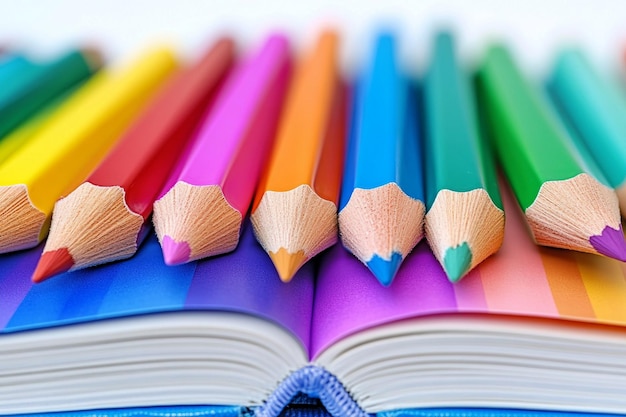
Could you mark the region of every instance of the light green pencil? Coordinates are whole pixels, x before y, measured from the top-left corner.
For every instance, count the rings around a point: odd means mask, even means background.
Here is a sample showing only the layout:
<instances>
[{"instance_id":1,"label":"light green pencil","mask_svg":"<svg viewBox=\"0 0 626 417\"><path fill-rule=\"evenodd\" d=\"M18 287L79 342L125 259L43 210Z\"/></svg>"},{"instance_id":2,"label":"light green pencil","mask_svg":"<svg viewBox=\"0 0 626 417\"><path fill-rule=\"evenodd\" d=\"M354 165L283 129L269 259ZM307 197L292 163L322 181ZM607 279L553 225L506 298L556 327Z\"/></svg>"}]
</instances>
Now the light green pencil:
<instances>
[{"instance_id":1,"label":"light green pencil","mask_svg":"<svg viewBox=\"0 0 626 417\"><path fill-rule=\"evenodd\" d=\"M568 49L561 52L558 56L548 82L548 89L563 117L571 126L581 141L580 146L591 153L603 172L611 187L615 189L619 199L622 216L626 218L626 97L619 84L595 69L581 51L576 49Z\"/></svg>"},{"instance_id":2,"label":"light green pencil","mask_svg":"<svg viewBox=\"0 0 626 417\"><path fill-rule=\"evenodd\" d=\"M425 149L427 214L425 220L425 234L431 248L444 269L450 281L455 282L462 278L466 273L500 248L504 235L504 213L497 183L496 171L492 156L479 130L474 97L471 93L469 78L459 65L455 56L453 37L447 33L441 33L436 37L433 56L425 80L424 86L426 117Z\"/></svg>"},{"instance_id":3,"label":"light green pencil","mask_svg":"<svg viewBox=\"0 0 626 417\"><path fill-rule=\"evenodd\" d=\"M525 79L505 47L498 45L489 48L478 74L478 90L499 159L512 187L519 204L524 212L537 244L599 254L626 261L626 245L623 234L617 197L612 188L600 182L598 177L590 174L580 162L580 155L576 153L571 138L541 90Z\"/></svg>"}]
</instances>

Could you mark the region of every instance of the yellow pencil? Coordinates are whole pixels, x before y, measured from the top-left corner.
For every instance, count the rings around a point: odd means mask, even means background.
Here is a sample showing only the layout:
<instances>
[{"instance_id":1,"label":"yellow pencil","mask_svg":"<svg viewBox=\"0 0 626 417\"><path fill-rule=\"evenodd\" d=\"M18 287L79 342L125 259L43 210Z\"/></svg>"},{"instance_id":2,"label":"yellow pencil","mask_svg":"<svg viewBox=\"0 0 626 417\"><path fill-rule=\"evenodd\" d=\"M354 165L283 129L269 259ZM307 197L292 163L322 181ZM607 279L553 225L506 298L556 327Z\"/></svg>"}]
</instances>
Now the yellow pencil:
<instances>
[{"instance_id":1,"label":"yellow pencil","mask_svg":"<svg viewBox=\"0 0 626 417\"><path fill-rule=\"evenodd\" d=\"M13 153L39 132L49 119L52 113L52 109L48 110L45 110L32 117L17 128L7 135L1 138L0 143L0 164L9 158Z\"/></svg>"},{"instance_id":2,"label":"yellow pencil","mask_svg":"<svg viewBox=\"0 0 626 417\"><path fill-rule=\"evenodd\" d=\"M141 56L128 67L119 71L101 71L54 111L37 133L0 165L0 253L33 247L45 237L54 203L64 194L82 183L120 136L124 129L165 79L177 66L176 58L169 48L162 47L150 51Z\"/></svg>"}]
</instances>

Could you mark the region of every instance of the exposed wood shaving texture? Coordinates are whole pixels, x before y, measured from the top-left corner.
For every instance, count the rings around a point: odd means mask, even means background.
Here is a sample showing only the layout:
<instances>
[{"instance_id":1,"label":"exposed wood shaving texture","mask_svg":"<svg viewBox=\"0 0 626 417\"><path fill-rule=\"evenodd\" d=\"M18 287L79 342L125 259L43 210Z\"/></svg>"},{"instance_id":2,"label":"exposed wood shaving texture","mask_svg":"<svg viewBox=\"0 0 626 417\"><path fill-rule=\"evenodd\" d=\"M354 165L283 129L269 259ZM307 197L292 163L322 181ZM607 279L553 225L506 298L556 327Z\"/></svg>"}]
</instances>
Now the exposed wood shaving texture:
<instances>
[{"instance_id":1,"label":"exposed wood shaving texture","mask_svg":"<svg viewBox=\"0 0 626 417\"><path fill-rule=\"evenodd\" d=\"M525 212L531 229L538 244L593 253L597 253L589 241L590 236L601 235L606 225L618 230L620 224L620 216L616 194L613 190L601 184L588 174L580 174L570 179L561 181L550 181L543 184L534 202Z\"/></svg>"},{"instance_id":2,"label":"exposed wood shaving texture","mask_svg":"<svg viewBox=\"0 0 626 417\"><path fill-rule=\"evenodd\" d=\"M616 189L616 191L619 203L621 215L624 218L626 218L626 183L624 183Z\"/></svg>"},{"instance_id":3,"label":"exposed wood shaving texture","mask_svg":"<svg viewBox=\"0 0 626 417\"><path fill-rule=\"evenodd\" d=\"M348 203L339 214L339 227L343 243L355 256L367 263L375 253L386 260L390 259L393 252L400 253L404 258L423 237L425 208L423 203L406 195L394 182L383 186L367 190L358 188L354 190Z\"/></svg>"},{"instance_id":4,"label":"exposed wood shaving texture","mask_svg":"<svg viewBox=\"0 0 626 417\"><path fill-rule=\"evenodd\" d=\"M42 229L46 222L47 218L46 214L37 209L32 203L28 195L28 191L26 185L20 184L21 185L6 186L0 187L0 253L24 249L36 246L39 242Z\"/></svg>"},{"instance_id":5,"label":"exposed wood shaving texture","mask_svg":"<svg viewBox=\"0 0 626 417\"><path fill-rule=\"evenodd\" d=\"M477 265L500 248L504 235L504 212L494 205L488 193L483 189L478 189L465 192L455 192L448 190L439 191L432 206L426 215L425 224L425 234L429 244L437 259L442 260L447 249L457 247L466 241L472 252L472 260L470 269Z\"/></svg>"},{"instance_id":6,"label":"exposed wood shaving texture","mask_svg":"<svg viewBox=\"0 0 626 417\"><path fill-rule=\"evenodd\" d=\"M266 251L277 253L282 247L292 254L302 250L308 259L337 242L337 208L333 202L320 198L309 185L301 185L292 190L284 192L266 191L251 218L255 233Z\"/></svg>"},{"instance_id":7,"label":"exposed wood shaving texture","mask_svg":"<svg viewBox=\"0 0 626 417\"><path fill-rule=\"evenodd\" d=\"M103 263L127 258L133 255L137 249L137 240L144 221L142 216L131 211L125 203L125 190L119 186L102 187L87 182L82 184L74 191L66 197L59 200L55 206L49 235L44 251L51 251L62 248L67 248L74 261L74 266L72 270Z\"/></svg>"},{"instance_id":8,"label":"exposed wood shaving texture","mask_svg":"<svg viewBox=\"0 0 626 417\"><path fill-rule=\"evenodd\" d=\"M155 202L154 207L153 219L157 235L160 241L167 235L178 242L188 242L191 252L189 261L195 260L231 251L235 249L238 243L242 221L242 215L228 203L219 185L199 186L191 185L180 180L160 199Z\"/></svg>"}]
</instances>

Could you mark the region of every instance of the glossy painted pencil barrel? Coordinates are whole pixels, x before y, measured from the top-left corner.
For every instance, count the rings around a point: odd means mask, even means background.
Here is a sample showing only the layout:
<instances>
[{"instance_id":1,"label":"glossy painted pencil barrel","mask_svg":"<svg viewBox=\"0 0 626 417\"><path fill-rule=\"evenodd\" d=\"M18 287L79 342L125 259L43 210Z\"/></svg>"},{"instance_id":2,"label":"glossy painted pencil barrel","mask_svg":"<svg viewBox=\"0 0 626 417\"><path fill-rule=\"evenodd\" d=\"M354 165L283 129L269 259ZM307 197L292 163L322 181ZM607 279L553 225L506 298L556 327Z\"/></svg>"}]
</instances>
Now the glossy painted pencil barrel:
<instances>
[{"instance_id":1,"label":"glossy painted pencil barrel","mask_svg":"<svg viewBox=\"0 0 626 417\"><path fill-rule=\"evenodd\" d=\"M455 56L452 35L442 32L435 39L434 50L424 84L426 121L425 152L427 211L425 222L425 235L434 253L451 281L455 282L490 255L496 252L502 243L504 232L504 214L497 182L496 170L491 152L479 129L474 97L471 90L469 77L461 68Z\"/></svg>"},{"instance_id":2,"label":"glossy painted pencil barrel","mask_svg":"<svg viewBox=\"0 0 626 417\"><path fill-rule=\"evenodd\" d=\"M381 283L389 286L403 260L423 236L424 198L421 148L417 126L418 112L415 98L409 83L398 67L393 35L381 34L377 39L372 58L358 84L350 140L344 176L339 217L339 225L342 242L353 254L369 267Z\"/></svg>"},{"instance_id":3,"label":"glossy painted pencil barrel","mask_svg":"<svg viewBox=\"0 0 626 417\"><path fill-rule=\"evenodd\" d=\"M56 97L90 77L101 65L100 57L93 51L84 50L74 50L45 65L39 65L26 82L15 93L11 99L0 103L0 137L5 135Z\"/></svg>"},{"instance_id":4,"label":"glossy painted pencil barrel","mask_svg":"<svg viewBox=\"0 0 626 417\"><path fill-rule=\"evenodd\" d=\"M16 80L18 80L23 77L27 73L35 68L36 66L30 59L23 55L18 53L10 53L1 57L0 62L0 83L3 87L0 91L0 103L2 103L15 92L11 89L15 88L19 89L19 86L14 86Z\"/></svg>"},{"instance_id":5,"label":"glossy painted pencil barrel","mask_svg":"<svg viewBox=\"0 0 626 417\"><path fill-rule=\"evenodd\" d=\"M335 243L337 239L337 206L343 160L345 129L344 94L338 72L338 36L333 32L327 31L322 34L312 51L304 57L298 67L288 95L273 151L254 201L251 218L257 238L272 259L282 281L289 281L301 266L318 253Z\"/></svg>"},{"instance_id":6,"label":"glossy painted pencil barrel","mask_svg":"<svg viewBox=\"0 0 626 417\"><path fill-rule=\"evenodd\" d=\"M56 203L48 239L33 279L38 282L55 274L131 257L146 234L145 222L151 213L154 201L227 72L233 60L234 46L230 39L221 39L202 58L198 63L181 70L167 82L93 173L74 191Z\"/></svg>"},{"instance_id":7,"label":"glossy painted pencil barrel","mask_svg":"<svg viewBox=\"0 0 626 417\"><path fill-rule=\"evenodd\" d=\"M573 128L585 149L589 151L602 170L611 187L615 189L619 197L622 216L626 216L626 96L620 84L599 73L580 50L570 49L560 52L548 81L548 88L562 115Z\"/></svg>"},{"instance_id":8,"label":"glossy painted pencil barrel","mask_svg":"<svg viewBox=\"0 0 626 417\"><path fill-rule=\"evenodd\" d=\"M479 90L486 113L497 153L518 201L528 221L538 244L601 254L625 260L626 254L616 194L611 189L583 170L580 160L568 135L544 95L522 76L509 52L502 46L491 46L479 71Z\"/></svg>"},{"instance_id":9,"label":"glossy painted pencil barrel","mask_svg":"<svg viewBox=\"0 0 626 417\"><path fill-rule=\"evenodd\" d=\"M117 73L101 72L88 82L57 109L37 134L15 152L0 167L0 211L3 221L0 225L0 251L5 252L35 246L46 234L52 209L57 198L79 186L106 154L127 125L175 67L175 60L170 50L161 48L141 56L128 68Z\"/></svg>"},{"instance_id":10,"label":"glossy painted pencil barrel","mask_svg":"<svg viewBox=\"0 0 626 417\"><path fill-rule=\"evenodd\" d=\"M279 33L269 36L262 47L235 69L218 96L212 110L207 113L193 141L193 147L180 162L154 206L154 225L162 247L165 262L171 265L178 264L231 251L237 246L243 219L249 208L262 168L268 157L290 75L291 67L288 40Z\"/></svg>"}]
</instances>

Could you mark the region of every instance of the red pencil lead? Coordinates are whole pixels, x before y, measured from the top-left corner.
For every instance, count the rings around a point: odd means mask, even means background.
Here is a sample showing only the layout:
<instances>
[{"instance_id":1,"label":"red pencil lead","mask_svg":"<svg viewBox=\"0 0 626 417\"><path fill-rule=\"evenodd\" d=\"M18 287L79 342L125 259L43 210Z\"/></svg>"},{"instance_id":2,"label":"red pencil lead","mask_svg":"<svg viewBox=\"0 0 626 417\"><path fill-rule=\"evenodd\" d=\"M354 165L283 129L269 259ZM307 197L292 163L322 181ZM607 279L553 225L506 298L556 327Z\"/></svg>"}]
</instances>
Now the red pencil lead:
<instances>
[{"instance_id":1,"label":"red pencil lead","mask_svg":"<svg viewBox=\"0 0 626 417\"><path fill-rule=\"evenodd\" d=\"M32 276L32 282L39 283L55 275L69 271L74 265L74 260L67 248L62 248L51 251L44 252Z\"/></svg>"}]
</instances>

